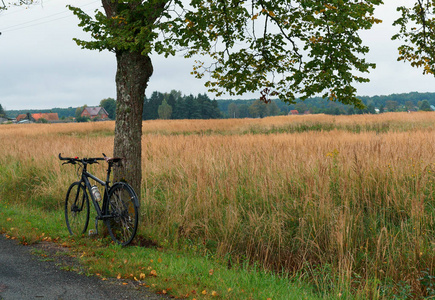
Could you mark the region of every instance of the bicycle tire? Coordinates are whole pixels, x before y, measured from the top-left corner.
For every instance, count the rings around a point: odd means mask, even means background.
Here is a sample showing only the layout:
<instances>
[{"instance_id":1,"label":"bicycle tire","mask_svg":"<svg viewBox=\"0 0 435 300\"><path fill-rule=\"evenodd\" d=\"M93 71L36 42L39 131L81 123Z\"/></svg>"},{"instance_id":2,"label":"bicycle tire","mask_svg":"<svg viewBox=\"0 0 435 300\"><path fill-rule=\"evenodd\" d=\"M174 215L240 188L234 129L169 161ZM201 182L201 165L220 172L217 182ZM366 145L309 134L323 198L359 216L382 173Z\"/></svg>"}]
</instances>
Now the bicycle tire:
<instances>
[{"instance_id":1,"label":"bicycle tire","mask_svg":"<svg viewBox=\"0 0 435 300\"><path fill-rule=\"evenodd\" d=\"M89 220L89 199L85 188L81 182L74 182L68 189L65 201L65 218L67 227L71 235L77 236L82 234L86 232L88 226Z\"/></svg>"},{"instance_id":2,"label":"bicycle tire","mask_svg":"<svg viewBox=\"0 0 435 300\"><path fill-rule=\"evenodd\" d=\"M115 242L123 246L130 244L136 234L138 225L139 208L139 204L137 196L132 187L126 183L122 182L118 182L111 187L108 194L109 195L108 212L111 217L105 220L105 222L111 237Z\"/></svg>"}]
</instances>

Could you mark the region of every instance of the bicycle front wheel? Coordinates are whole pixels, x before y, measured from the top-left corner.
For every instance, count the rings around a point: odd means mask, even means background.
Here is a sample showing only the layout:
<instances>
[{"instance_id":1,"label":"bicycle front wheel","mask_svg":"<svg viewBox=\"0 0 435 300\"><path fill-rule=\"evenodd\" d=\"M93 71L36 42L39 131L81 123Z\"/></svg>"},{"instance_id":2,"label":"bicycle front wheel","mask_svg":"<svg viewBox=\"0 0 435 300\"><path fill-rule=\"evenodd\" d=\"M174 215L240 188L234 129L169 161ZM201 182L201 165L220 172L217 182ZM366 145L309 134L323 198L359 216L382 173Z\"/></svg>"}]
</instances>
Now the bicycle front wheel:
<instances>
[{"instance_id":1,"label":"bicycle front wheel","mask_svg":"<svg viewBox=\"0 0 435 300\"><path fill-rule=\"evenodd\" d=\"M69 188L66 196L65 205L65 216L66 224L71 235L75 235L76 236L85 233L89 222L89 202L85 187L79 182L74 182Z\"/></svg>"},{"instance_id":2,"label":"bicycle front wheel","mask_svg":"<svg viewBox=\"0 0 435 300\"><path fill-rule=\"evenodd\" d=\"M109 191L108 213L111 217L105 220L110 235L115 242L123 246L128 245L133 239L137 231L138 223L138 201L137 196L132 187L126 183L118 182L111 187Z\"/></svg>"}]
</instances>

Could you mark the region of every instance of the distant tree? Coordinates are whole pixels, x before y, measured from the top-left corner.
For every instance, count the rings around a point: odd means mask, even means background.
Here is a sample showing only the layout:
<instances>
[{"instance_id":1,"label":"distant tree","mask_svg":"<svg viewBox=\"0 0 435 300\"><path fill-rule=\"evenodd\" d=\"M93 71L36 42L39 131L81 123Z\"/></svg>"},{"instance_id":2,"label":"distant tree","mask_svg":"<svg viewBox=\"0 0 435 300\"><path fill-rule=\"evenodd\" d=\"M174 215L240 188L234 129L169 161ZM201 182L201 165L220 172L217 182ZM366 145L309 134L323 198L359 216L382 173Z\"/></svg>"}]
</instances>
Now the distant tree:
<instances>
[{"instance_id":1,"label":"distant tree","mask_svg":"<svg viewBox=\"0 0 435 300\"><path fill-rule=\"evenodd\" d=\"M171 91L171 92L167 98L167 104L171 106L171 108L174 108L176 103L176 99L180 98L175 94L177 93L172 93L176 91Z\"/></svg>"},{"instance_id":2,"label":"distant tree","mask_svg":"<svg viewBox=\"0 0 435 300\"><path fill-rule=\"evenodd\" d=\"M186 102L184 97L182 97L177 99L175 106L173 109L173 118L176 119L188 119L188 112L186 106Z\"/></svg>"},{"instance_id":3,"label":"distant tree","mask_svg":"<svg viewBox=\"0 0 435 300\"><path fill-rule=\"evenodd\" d=\"M160 93L161 92L154 91L151 96L149 100L145 97L144 101L143 116L143 120L154 120L159 118L158 112L158 108L162 103L164 99L164 94Z\"/></svg>"},{"instance_id":4,"label":"distant tree","mask_svg":"<svg viewBox=\"0 0 435 300\"><path fill-rule=\"evenodd\" d=\"M370 114L374 114L376 113L375 108L375 106L371 103L367 105L367 112Z\"/></svg>"},{"instance_id":5,"label":"distant tree","mask_svg":"<svg viewBox=\"0 0 435 300\"><path fill-rule=\"evenodd\" d=\"M270 116L275 116L279 115L281 111L277 105L275 101L271 101L271 102L267 104L267 115Z\"/></svg>"},{"instance_id":6,"label":"distant tree","mask_svg":"<svg viewBox=\"0 0 435 300\"><path fill-rule=\"evenodd\" d=\"M411 111L414 110L415 106L414 102L412 101L406 101L405 104L405 108L407 111Z\"/></svg>"},{"instance_id":7,"label":"distant tree","mask_svg":"<svg viewBox=\"0 0 435 300\"><path fill-rule=\"evenodd\" d=\"M199 104L198 99L193 96L194 95L189 95L186 99L187 118L190 119L201 119L201 108Z\"/></svg>"},{"instance_id":8,"label":"distant tree","mask_svg":"<svg viewBox=\"0 0 435 300\"><path fill-rule=\"evenodd\" d=\"M339 115L346 114L346 111L345 111L343 106L338 103L334 101L328 101L327 107L325 111L326 114L335 115ZM362 113L361 111L360 113Z\"/></svg>"},{"instance_id":9,"label":"distant tree","mask_svg":"<svg viewBox=\"0 0 435 300\"><path fill-rule=\"evenodd\" d=\"M231 118L238 118L239 116L239 109L238 105L234 103L230 103L228 106L228 117Z\"/></svg>"},{"instance_id":10,"label":"distant tree","mask_svg":"<svg viewBox=\"0 0 435 300\"><path fill-rule=\"evenodd\" d=\"M432 111L432 107L431 109L430 104L428 100L425 100L421 101L421 104L419 108L422 111Z\"/></svg>"},{"instance_id":11,"label":"distant tree","mask_svg":"<svg viewBox=\"0 0 435 300\"><path fill-rule=\"evenodd\" d=\"M396 112L399 107L398 103L397 101L387 100L385 104L385 108L390 112Z\"/></svg>"},{"instance_id":12,"label":"distant tree","mask_svg":"<svg viewBox=\"0 0 435 300\"><path fill-rule=\"evenodd\" d=\"M162 104L158 107L158 114L160 119L170 119L172 114L172 107L168 104L166 100L163 100Z\"/></svg>"},{"instance_id":13,"label":"distant tree","mask_svg":"<svg viewBox=\"0 0 435 300\"><path fill-rule=\"evenodd\" d=\"M107 112L110 119L114 120L116 116L116 103L115 99L111 98L107 98L100 101L100 106L104 108Z\"/></svg>"},{"instance_id":14,"label":"distant tree","mask_svg":"<svg viewBox=\"0 0 435 300\"><path fill-rule=\"evenodd\" d=\"M379 108L379 113L384 113L385 111L385 106L383 105L382 104Z\"/></svg>"},{"instance_id":15,"label":"distant tree","mask_svg":"<svg viewBox=\"0 0 435 300\"><path fill-rule=\"evenodd\" d=\"M6 117L6 113L1 104L0 105L0 117Z\"/></svg>"},{"instance_id":16,"label":"distant tree","mask_svg":"<svg viewBox=\"0 0 435 300\"><path fill-rule=\"evenodd\" d=\"M245 104L240 104L238 108L239 112L239 117L242 118L246 118L250 117L249 109L249 105Z\"/></svg>"},{"instance_id":17,"label":"distant tree","mask_svg":"<svg viewBox=\"0 0 435 300\"><path fill-rule=\"evenodd\" d=\"M259 118L258 117L262 118L266 116L266 112L267 108L265 103L261 100L256 100L249 108L250 115L255 118Z\"/></svg>"},{"instance_id":18,"label":"distant tree","mask_svg":"<svg viewBox=\"0 0 435 300\"><path fill-rule=\"evenodd\" d=\"M81 118L81 115L83 111L87 106L86 103L84 106L78 107L77 108L75 112L75 116L76 120L79 118Z\"/></svg>"},{"instance_id":19,"label":"distant tree","mask_svg":"<svg viewBox=\"0 0 435 300\"><path fill-rule=\"evenodd\" d=\"M303 113L308 110L307 105L305 102L304 102L299 102L294 105L294 109L301 113Z\"/></svg>"},{"instance_id":20,"label":"distant tree","mask_svg":"<svg viewBox=\"0 0 435 300\"><path fill-rule=\"evenodd\" d=\"M171 90L170 94L168 95L171 96L172 96L174 100L175 101L180 98L182 97L182 93L181 91ZM171 101L168 101L168 104L172 106L173 105L169 102Z\"/></svg>"},{"instance_id":21,"label":"distant tree","mask_svg":"<svg viewBox=\"0 0 435 300\"><path fill-rule=\"evenodd\" d=\"M205 94L199 94L197 97L197 102L200 108L201 119L212 119L221 118L222 116L221 112L219 109L218 104L216 100L211 101L209 97Z\"/></svg>"}]
</instances>

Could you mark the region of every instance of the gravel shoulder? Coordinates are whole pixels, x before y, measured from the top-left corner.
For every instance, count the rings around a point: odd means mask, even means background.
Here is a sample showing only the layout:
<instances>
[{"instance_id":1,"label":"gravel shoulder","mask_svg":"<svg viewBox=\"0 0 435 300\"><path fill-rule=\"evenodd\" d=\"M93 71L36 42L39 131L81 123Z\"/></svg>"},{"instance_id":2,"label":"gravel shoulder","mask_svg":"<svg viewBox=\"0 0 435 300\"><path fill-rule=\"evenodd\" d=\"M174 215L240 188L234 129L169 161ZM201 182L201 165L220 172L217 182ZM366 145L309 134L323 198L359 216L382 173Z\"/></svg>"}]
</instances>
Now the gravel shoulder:
<instances>
[{"instance_id":1,"label":"gravel shoulder","mask_svg":"<svg viewBox=\"0 0 435 300\"><path fill-rule=\"evenodd\" d=\"M125 281L114 279L103 280L95 276L88 276L81 274L83 270L77 259L68 254L69 250L52 243L45 242L31 246L23 246L12 240L7 239L0 234L0 300L29 299L99 299L145 299L154 300L169 299L169 297L155 294L133 281L128 281L128 285L122 285Z\"/></svg>"}]
</instances>

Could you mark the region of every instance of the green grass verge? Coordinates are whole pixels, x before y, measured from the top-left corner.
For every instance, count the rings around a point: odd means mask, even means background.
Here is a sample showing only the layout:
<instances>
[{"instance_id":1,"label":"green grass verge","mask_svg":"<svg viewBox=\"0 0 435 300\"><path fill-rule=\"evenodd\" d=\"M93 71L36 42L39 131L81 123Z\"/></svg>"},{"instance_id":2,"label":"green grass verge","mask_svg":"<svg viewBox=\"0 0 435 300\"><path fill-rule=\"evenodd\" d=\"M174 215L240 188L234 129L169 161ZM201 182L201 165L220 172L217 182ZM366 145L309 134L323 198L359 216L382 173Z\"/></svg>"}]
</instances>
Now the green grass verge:
<instances>
[{"instance_id":1,"label":"green grass verge","mask_svg":"<svg viewBox=\"0 0 435 300\"><path fill-rule=\"evenodd\" d=\"M65 226L62 211L49 211L9 204L0 199L0 232L9 238L14 239L25 245L38 243L44 241L56 243L60 246L70 248L69 255L76 256L87 270L87 274L94 274L102 278L113 277L125 282L134 281L139 285L144 286L158 293L162 293L185 299L318 299L309 286L296 279L291 279L258 269L252 266L233 266L229 269L227 264L210 257L204 257L194 253L172 250L154 246L149 248L137 246L121 247L112 243L109 238L70 237Z\"/></svg>"}]
</instances>

